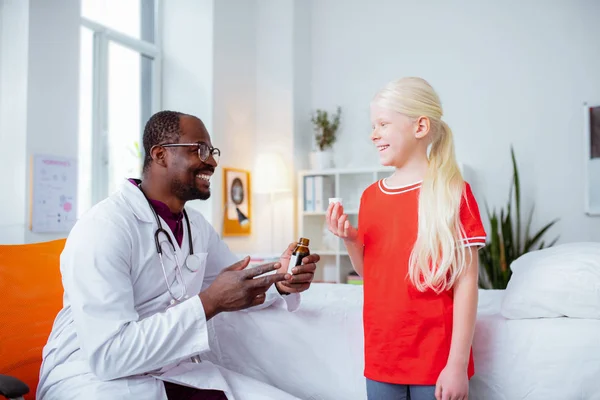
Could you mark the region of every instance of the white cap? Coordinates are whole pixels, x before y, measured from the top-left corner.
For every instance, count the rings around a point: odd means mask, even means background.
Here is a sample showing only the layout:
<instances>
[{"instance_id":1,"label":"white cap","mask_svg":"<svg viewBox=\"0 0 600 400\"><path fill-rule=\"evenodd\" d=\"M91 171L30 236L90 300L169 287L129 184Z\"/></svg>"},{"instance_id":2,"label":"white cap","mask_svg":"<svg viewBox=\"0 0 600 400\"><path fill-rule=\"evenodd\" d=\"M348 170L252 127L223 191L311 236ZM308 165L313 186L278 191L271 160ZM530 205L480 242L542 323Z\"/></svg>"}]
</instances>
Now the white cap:
<instances>
[{"instance_id":1,"label":"white cap","mask_svg":"<svg viewBox=\"0 0 600 400\"><path fill-rule=\"evenodd\" d=\"M337 198L338 197L334 198L329 198L329 204L336 203L340 203L340 205L343 205L343 199L341 198Z\"/></svg>"}]
</instances>

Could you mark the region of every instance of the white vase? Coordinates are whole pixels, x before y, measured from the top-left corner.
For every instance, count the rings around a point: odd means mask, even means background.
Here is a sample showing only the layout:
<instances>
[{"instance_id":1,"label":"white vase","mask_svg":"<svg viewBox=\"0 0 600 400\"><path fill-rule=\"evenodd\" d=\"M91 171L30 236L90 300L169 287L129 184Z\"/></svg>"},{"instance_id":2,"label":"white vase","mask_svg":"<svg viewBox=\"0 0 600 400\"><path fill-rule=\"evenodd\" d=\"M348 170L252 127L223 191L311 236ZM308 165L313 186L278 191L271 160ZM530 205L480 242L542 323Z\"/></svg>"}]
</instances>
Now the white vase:
<instances>
[{"instance_id":1,"label":"white vase","mask_svg":"<svg viewBox=\"0 0 600 400\"><path fill-rule=\"evenodd\" d=\"M333 168L333 154L331 150L327 150L325 151L319 151L311 152L309 156L310 165L312 170L321 170L331 168Z\"/></svg>"}]
</instances>

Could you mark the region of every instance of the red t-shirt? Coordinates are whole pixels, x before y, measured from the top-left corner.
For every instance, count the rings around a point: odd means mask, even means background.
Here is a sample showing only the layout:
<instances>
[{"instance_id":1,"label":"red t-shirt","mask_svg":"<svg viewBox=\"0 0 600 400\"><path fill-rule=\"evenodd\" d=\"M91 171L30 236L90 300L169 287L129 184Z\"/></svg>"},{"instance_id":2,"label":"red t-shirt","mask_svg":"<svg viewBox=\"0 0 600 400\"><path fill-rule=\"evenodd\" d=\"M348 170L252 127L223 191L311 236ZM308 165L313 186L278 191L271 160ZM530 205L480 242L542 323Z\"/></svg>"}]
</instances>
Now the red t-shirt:
<instances>
[{"instance_id":1,"label":"red t-shirt","mask_svg":"<svg viewBox=\"0 0 600 400\"><path fill-rule=\"evenodd\" d=\"M434 385L446 364L450 349L453 318L453 289L437 295L434 291L420 292L412 285L408 276L409 257L417 236L418 224L418 201L420 183L398 188L390 188L382 179L367 188L362 195L358 219L358 230L364 244L364 299L363 318L365 341L365 376L370 379L389 383ZM470 246L485 246L486 234L480 218L478 206L469 185L466 183L460 213L460 217L466 233L466 244ZM471 351L468 369L469 379L474 373L473 360Z\"/></svg>"}]
</instances>

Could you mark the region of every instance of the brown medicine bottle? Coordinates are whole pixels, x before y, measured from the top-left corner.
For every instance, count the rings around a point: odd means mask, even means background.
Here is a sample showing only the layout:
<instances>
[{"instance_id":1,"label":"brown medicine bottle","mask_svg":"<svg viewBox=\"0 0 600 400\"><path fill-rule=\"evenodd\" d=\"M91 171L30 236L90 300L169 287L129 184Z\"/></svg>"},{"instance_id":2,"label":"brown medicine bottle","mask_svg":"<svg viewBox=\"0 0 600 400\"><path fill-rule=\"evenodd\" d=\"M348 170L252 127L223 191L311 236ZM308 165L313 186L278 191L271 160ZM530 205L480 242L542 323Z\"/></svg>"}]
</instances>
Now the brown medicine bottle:
<instances>
[{"instance_id":1,"label":"brown medicine bottle","mask_svg":"<svg viewBox=\"0 0 600 400\"><path fill-rule=\"evenodd\" d=\"M292 275L292 270L293 268L302 264L302 259L310 254L309 246L309 239L301 237L298 242L292 253L290 261L288 268L288 273Z\"/></svg>"}]
</instances>

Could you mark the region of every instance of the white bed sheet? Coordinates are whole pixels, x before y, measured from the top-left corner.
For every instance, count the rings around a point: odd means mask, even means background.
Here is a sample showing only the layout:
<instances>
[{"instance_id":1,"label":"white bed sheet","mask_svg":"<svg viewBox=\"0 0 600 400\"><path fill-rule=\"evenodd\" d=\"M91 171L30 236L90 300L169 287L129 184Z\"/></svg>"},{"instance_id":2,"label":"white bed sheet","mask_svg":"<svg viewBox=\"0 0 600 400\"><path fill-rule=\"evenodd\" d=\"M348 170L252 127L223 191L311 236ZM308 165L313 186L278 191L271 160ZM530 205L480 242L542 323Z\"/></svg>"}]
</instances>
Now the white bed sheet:
<instances>
[{"instance_id":1,"label":"white bed sheet","mask_svg":"<svg viewBox=\"0 0 600 400\"><path fill-rule=\"evenodd\" d=\"M522 399L541 400L545 399L590 400L600 399L600 320L565 318L555 318L507 320L497 312L493 313L479 312L473 346L476 369L476 373L471 381L470 388L473 399L509 400Z\"/></svg>"},{"instance_id":2,"label":"white bed sheet","mask_svg":"<svg viewBox=\"0 0 600 400\"><path fill-rule=\"evenodd\" d=\"M214 328L218 339L210 358L227 368L274 385L302 399L311 400L362 400L366 398L365 383L363 373L362 287L351 285L315 284L303 297L302 307L293 314L279 307L259 311L221 314L214 319ZM600 399L600 320L577 320L569 318L534 320L505 320L499 313L503 292L481 290L475 336L473 345L476 373L470 384L470 400L554 400L591 400Z\"/></svg>"},{"instance_id":3,"label":"white bed sheet","mask_svg":"<svg viewBox=\"0 0 600 400\"><path fill-rule=\"evenodd\" d=\"M362 287L353 285L315 284L304 295L300 309L292 313L281 307L274 307L253 312L222 313L215 317L214 327L218 343L214 361L229 369L242 373L274 385L302 399L309 400L342 400L364 399L366 395L363 369Z\"/></svg>"}]
</instances>

